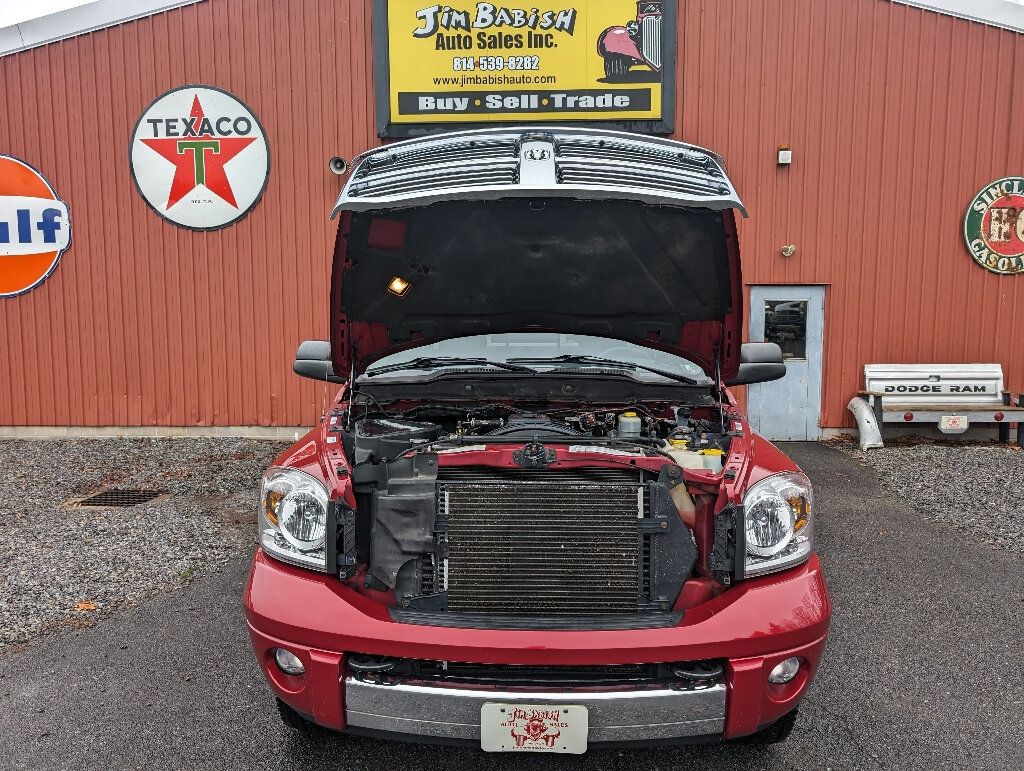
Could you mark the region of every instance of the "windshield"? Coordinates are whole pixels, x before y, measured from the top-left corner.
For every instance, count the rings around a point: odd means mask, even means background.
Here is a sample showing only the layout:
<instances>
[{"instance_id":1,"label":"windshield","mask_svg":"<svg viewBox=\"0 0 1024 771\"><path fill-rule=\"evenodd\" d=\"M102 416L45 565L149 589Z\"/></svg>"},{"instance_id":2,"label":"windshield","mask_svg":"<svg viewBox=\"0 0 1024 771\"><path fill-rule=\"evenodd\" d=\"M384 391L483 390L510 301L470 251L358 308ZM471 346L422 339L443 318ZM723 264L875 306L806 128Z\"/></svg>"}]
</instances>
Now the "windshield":
<instances>
[{"instance_id":1,"label":"windshield","mask_svg":"<svg viewBox=\"0 0 1024 771\"><path fill-rule=\"evenodd\" d=\"M617 371L613 364L569 361L555 361L545 364L543 360L561 357L593 357L660 370L690 379L702 385L713 383L699 366L681 357L619 340L581 335L549 333L506 333L457 338L426 345L384 357L374 363L360 381L368 375L375 380L397 377L408 378L410 374L427 376L445 369L489 369L486 364L473 362L465 364L436 362L438 366L431 366L428 360L413 369L379 373L383 369L420 359L447 358L484 360L503 364L509 361L529 360L529 368L538 372L556 371L570 376L573 372ZM641 382L668 383L673 381L666 377L639 369L628 370L628 375Z\"/></svg>"}]
</instances>

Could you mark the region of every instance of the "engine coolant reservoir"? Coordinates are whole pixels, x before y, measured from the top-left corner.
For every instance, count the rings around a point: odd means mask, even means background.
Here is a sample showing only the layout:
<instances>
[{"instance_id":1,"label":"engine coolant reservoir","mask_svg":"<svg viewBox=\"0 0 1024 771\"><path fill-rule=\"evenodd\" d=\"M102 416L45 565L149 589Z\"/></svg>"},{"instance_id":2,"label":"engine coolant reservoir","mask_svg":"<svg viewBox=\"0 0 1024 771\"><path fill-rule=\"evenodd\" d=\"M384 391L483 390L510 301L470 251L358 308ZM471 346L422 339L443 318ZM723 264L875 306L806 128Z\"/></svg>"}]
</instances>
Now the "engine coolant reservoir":
<instances>
[{"instance_id":1,"label":"engine coolant reservoir","mask_svg":"<svg viewBox=\"0 0 1024 771\"><path fill-rule=\"evenodd\" d=\"M635 438L641 436L642 420L635 412L626 412L618 415L617 428L617 437Z\"/></svg>"},{"instance_id":2,"label":"engine coolant reservoir","mask_svg":"<svg viewBox=\"0 0 1024 771\"><path fill-rule=\"evenodd\" d=\"M687 468L697 470L706 470L704 456L697 452L689 450L686 441L670 440L662 443L662 451L672 457L676 464L683 468Z\"/></svg>"},{"instance_id":3,"label":"engine coolant reservoir","mask_svg":"<svg viewBox=\"0 0 1024 771\"><path fill-rule=\"evenodd\" d=\"M662 452L671 456L680 467L690 469L711 471L716 474L721 473L724 463L724 451L717 449L690 450L686 441L672 439L662 443Z\"/></svg>"},{"instance_id":4,"label":"engine coolant reservoir","mask_svg":"<svg viewBox=\"0 0 1024 771\"><path fill-rule=\"evenodd\" d=\"M704 459L699 454L686 449L686 443L666 441L662 446L663 452L670 456L679 467L700 470L704 469ZM695 505L684 484L678 484L671 491L672 498L684 522L692 529L695 525Z\"/></svg>"}]
</instances>

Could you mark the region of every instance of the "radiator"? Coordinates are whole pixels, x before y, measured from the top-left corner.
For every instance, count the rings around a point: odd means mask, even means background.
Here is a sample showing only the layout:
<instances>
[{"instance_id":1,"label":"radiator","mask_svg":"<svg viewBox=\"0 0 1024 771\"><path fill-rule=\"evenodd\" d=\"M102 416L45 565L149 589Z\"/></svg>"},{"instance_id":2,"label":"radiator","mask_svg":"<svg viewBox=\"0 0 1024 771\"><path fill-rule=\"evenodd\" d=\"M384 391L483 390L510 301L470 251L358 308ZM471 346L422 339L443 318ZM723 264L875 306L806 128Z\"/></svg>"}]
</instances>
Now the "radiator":
<instances>
[{"instance_id":1,"label":"radiator","mask_svg":"<svg viewBox=\"0 0 1024 771\"><path fill-rule=\"evenodd\" d=\"M448 611L513 615L584 615L638 613L640 595L647 583L640 519L646 515L648 494L640 473L610 469L558 470L518 470L475 467L438 469L438 515L447 527L447 559L441 562L438 579L446 591Z\"/></svg>"}]
</instances>

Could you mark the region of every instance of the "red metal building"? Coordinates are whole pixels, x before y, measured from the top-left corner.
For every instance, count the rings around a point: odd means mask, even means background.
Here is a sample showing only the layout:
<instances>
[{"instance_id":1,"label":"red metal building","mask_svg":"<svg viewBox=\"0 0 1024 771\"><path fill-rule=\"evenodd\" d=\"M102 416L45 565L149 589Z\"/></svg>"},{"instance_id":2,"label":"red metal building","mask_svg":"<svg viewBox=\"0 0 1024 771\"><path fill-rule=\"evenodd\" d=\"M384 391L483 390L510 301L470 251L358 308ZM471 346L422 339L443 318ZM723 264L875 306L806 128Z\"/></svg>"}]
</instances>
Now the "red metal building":
<instances>
[{"instance_id":1,"label":"red metal building","mask_svg":"<svg viewBox=\"0 0 1024 771\"><path fill-rule=\"evenodd\" d=\"M0 114L0 151L39 168L71 208L75 242L51 277L31 292L0 300L0 426L147 427L296 426L315 422L328 391L292 375L290 365L297 342L327 333L327 288L334 227L327 217L340 185L326 163L334 155L350 158L379 142L375 133L371 4L362 0L206 0L0 57L4 110ZM675 136L722 153L752 216L740 225L746 282L751 286L824 286L821 427L853 426L845 404L861 386L863 365L870 362L1001 362L1010 388L1024 391L1024 275L997 275L975 264L963 240L963 215L975 193L993 180L1024 173L1024 35L1014 30L889 0L679 0ZM207 84L235 93L260 117L273 158L265 194L251 214L225 230L185 231L153 215L132 184L127 153L133 126L156 96L190 82ZM792 165L779 166L777 150L783 144L793 151Z\"/></svg>"}]
</instances>

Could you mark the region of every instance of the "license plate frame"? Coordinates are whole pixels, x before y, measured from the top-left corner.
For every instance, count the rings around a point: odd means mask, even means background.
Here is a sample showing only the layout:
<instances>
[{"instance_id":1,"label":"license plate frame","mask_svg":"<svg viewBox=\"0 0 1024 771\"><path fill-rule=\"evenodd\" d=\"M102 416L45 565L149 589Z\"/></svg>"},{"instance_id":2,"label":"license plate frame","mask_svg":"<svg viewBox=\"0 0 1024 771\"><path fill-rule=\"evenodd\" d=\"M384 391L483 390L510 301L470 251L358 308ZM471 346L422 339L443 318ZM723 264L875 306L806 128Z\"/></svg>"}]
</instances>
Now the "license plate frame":
<instances>
[{"instance_id":1,"label":"license plate frame","mask_svg":"<svg viewBox=\"0 0 1024 771\"><path fill-rule=\"evenodd\" d=\"M482 751L500 753L529 752L555 754L582 754L587 751L589 734L589 716L587 707L576 704L529 704L494 702L486 702L481 706L480 729Z\"/></svg>"}]
</instances>

